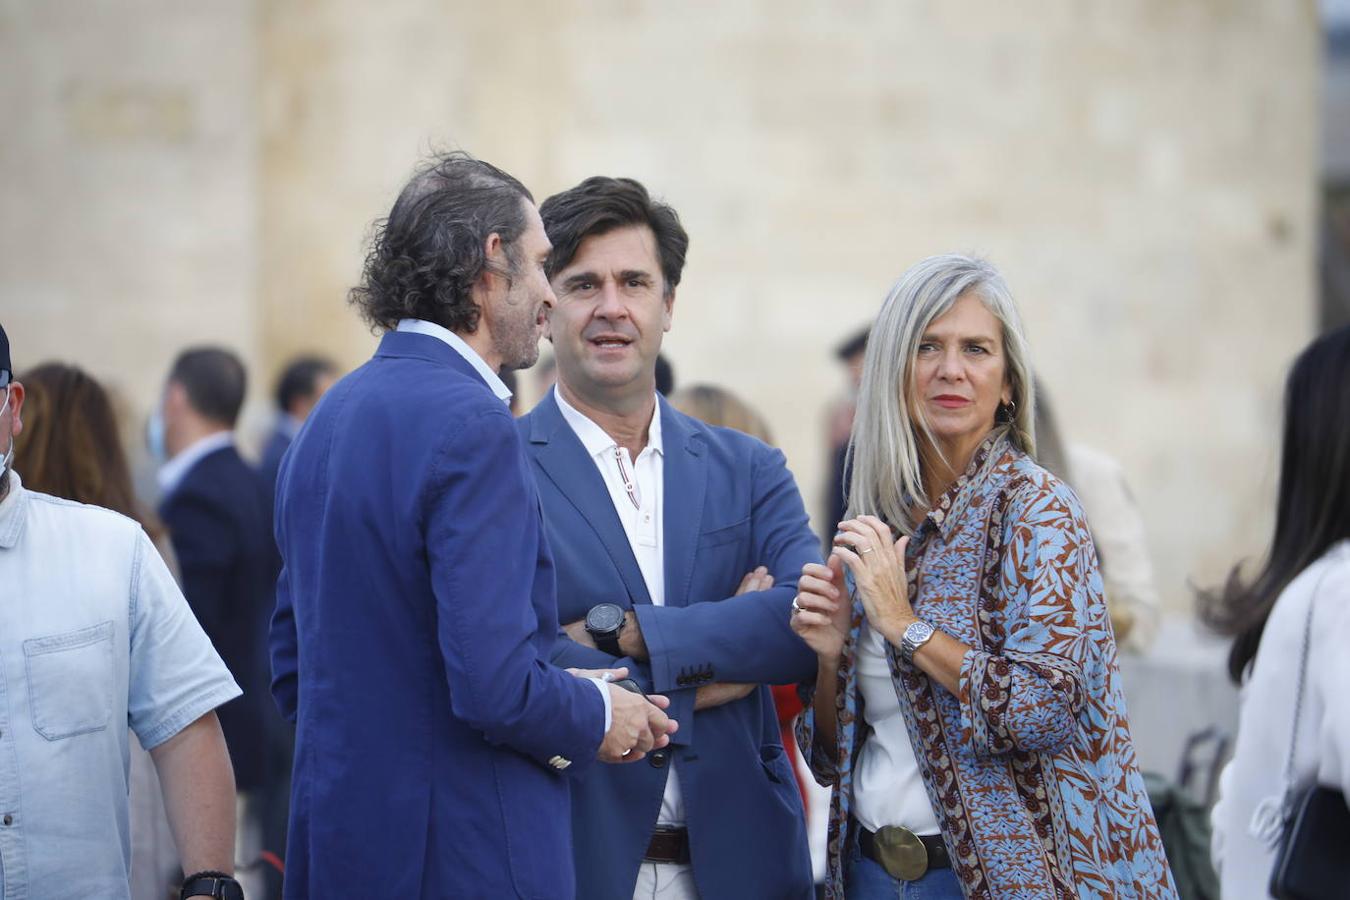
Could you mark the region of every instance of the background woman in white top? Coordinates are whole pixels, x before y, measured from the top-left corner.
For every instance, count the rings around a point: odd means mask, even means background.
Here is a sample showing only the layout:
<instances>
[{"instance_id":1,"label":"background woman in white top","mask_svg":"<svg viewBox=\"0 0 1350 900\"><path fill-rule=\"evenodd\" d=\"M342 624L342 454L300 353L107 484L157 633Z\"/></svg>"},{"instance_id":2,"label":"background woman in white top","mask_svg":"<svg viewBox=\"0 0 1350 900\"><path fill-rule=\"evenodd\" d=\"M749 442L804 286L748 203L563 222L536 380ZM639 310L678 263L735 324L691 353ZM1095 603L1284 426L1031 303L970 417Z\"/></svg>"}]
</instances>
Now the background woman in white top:
<instances>
[{"instance_id":1,"label":"background woman in white top","mask_svg":"<svg viewBox=\"0 0 1350 900\"><path fill-rule=\"evenodd\" d=\"M1350 326L1328 333L1308 347L1295 362L1288 380L1280 482L1274 537L1266 563L1252 582L1243 582L1236 568L1223 589L1201 596L1203 616L1235 639L1229 661L1230 676L1243 685L1235 755L1221 776L1220 801L1213 812L1213 849L1225 899L1266 897L1276 843L1282 830L1278 809L1284 793L1283 774L1291 743L1299 669L1310 603L1313 620L1294 768L1295 785L1317 783L1350 791Z\"/></svg>"}]
</instances>

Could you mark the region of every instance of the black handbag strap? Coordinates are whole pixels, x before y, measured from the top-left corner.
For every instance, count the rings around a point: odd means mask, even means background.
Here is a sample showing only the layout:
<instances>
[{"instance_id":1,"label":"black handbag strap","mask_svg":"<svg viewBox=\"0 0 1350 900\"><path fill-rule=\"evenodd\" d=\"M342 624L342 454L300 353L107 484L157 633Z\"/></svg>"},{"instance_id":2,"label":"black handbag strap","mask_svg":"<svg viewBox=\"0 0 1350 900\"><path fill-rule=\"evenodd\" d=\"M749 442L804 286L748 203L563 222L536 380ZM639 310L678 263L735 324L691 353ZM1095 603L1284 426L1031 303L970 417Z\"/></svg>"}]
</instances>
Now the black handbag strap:
<instances>
[{"instance_id":1,"label":"black handbag strap","mask_svg":"<svg viewBox=\"0 0 1350 900\"><path fill-rule=\"evenodd\" d=\"M1294 770L1304 695L1311 641L1312 629L1317 598L1329 570L1324 570L1309 597L1300 654L1299 674L1297 679L1290 747L1283 771L1284 790L1283 813L1286 820L1292 816L1296 789L1294 781Z\"/></svg>"}]
</instances>

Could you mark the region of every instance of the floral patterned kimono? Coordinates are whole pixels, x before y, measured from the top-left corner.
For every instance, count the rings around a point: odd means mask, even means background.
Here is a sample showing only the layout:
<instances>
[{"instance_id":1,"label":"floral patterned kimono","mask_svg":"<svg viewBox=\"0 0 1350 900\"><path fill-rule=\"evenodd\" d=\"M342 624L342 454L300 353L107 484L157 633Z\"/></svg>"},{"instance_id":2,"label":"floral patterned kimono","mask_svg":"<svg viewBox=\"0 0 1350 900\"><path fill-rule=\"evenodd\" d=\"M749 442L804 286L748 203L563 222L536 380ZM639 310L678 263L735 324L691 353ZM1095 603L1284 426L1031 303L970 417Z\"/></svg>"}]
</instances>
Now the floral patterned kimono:
<instances>
[{"instance_id":1,"label":"floral patterned kimono","mask_svg":"<svg viewBox=\"0 0 1350 900\"><path fill-rule=\"evenodd\" d=\"M1065 485L1013 446L1002 427L981 444L964 475L940 498L911 539L907 559L910 595L916 614L974 649L965 655L956 696L899 657L896 647L886 647L892 676L926 788L957 876L968 898L1171 898L1177 895L1137 765L1128 726L1113 638L1091 536L1077 499ZM834 759L815 746L809 687L802 689L808 708L797 724L797 740L818 782L833 786L829 824L827 898L843 899L843 856L848 845L853 768L867 733L854 658L864 611L855 596L852 627L840 665L837 713L840 746Z\"/></svg>"}]
</instances>

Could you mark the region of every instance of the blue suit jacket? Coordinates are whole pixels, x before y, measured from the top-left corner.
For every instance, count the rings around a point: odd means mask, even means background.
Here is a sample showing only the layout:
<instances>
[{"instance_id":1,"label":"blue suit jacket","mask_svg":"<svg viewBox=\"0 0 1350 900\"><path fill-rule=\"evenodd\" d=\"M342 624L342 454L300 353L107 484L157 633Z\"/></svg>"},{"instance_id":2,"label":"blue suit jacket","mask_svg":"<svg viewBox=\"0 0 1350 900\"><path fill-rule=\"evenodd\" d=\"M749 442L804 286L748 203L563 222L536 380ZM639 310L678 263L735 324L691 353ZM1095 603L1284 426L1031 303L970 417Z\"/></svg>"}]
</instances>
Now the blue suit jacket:
<instances>
[{"instance_id":1,"label":"blue suit jacket","mask_svg":"<svg viewBox=\"0 0 1350 900\"><path fill-rule=\"evenodd\" d=\"M267 623L271 612L278 562L272 538L271 496L259 477L231 445L211 452L193 465L160 505L160 516L168 528L181 573L183 591L191 609L244 693L219 708L218 713L240 791L267 786L275 775L270 762L271 738L282 725L268 696Z\"/></svg>"},{"instance_id":2,"label":"blue suit jacket","mask_svg":"<svg viewBox=\"0 0 1350 900\"><path fill-rule=\"evenodd\" d=\"M558 631L552 559L543 534L537 494L511 415L461 356L433 336L393 332L386 335L373 359L338 383L311 414L283 462L278 483L276 535L283 561L272 628L273 695L298 728L284 894L289 898L571 897L572 875L568 781L557 766L570 759L569 775L592 763L604 732L604 702L594 686L547 664Z\"/></svg>"},{"instance_id":3,"label":"blue suit jacket","mask_svg":"<svg viewBox=\"0 0 1350 900\"><path fill-rule=\"evenodd\" d=\"M553 660L560 665L587 667L626 665L646 690L669 695L680 727L669 749L636 764L595 767L573 783L573 825L578 896L594 900L629 900L660 808L671 757L679 767L695 880L702 898L812 898L812 875L802 806L791 763L782 746L770 690L762 686L740 701L693 713L696 687L713 682L781 683L814 680L815 657L789 628L790 605L803 563L819 560L819 546L782 453L736 431L706 426L659 401L663 435L665 606L654 606L602 478L550 394L519 423L536 468L549 538L557 563L559 619L564 623L581 619L594 603L613 602L634 610L650 653L650 664L615 658L560 636ZM769 568L777 586L767 591L732 597L745 573L761 563Z\"/></svg>"}]
</instances>

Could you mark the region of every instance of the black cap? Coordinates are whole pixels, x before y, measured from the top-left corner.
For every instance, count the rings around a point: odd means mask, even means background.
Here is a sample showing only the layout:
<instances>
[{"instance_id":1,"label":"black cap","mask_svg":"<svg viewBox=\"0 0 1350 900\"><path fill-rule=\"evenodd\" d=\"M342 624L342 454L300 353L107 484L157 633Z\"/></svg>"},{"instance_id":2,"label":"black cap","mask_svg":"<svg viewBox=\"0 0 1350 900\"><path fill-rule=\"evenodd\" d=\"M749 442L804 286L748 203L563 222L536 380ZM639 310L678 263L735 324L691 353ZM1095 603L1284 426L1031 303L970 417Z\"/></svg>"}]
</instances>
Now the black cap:
<instances>
[{"instance_id":1,"label":"black cap","mask_svg":"<svg viewBox=\"0 0 1350 900\"><path fill-rule=\"evenodd\" d=\"M7 336L2 325L0 325L0 385L7 384L12 378L12 372L9 343Z\"/></svg>"}]
</instances>

